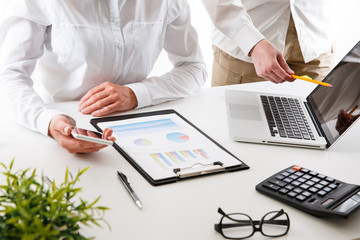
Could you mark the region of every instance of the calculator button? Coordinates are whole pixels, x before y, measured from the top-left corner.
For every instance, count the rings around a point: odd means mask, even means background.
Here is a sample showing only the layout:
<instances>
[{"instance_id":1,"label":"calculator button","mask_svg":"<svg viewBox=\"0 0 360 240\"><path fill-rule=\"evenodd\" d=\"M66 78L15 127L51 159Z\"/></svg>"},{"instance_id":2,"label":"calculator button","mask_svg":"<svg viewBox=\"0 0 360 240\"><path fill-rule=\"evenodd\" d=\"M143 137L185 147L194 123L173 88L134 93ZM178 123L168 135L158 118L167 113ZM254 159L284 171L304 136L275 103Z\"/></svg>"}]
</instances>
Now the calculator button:
<instances>
[{"instance_id":1,"label":"calculator button","mask_svg":"<svg viewBox=\"0 0 360 240\"><path fill-rule=\"evenodd\" d=\"M294 174L294 175L289 176L289 178L295 179L294 180L298 178L298 176Z\"/></svg>"},{"instance_id":2,"label":"calculator button","mask_svg":"<svg viewBox=\"0 0 360 240\"><path fill-rule=\"evenodd\" d=\"M324 180L323 180L319 183L325 186L326 186L330 183Z\"/></svg>"},{"instance_id":3,"label":"calculator button","mask_svg":"<svg viewBox=\"0 0 360 240\"><path fill-rule=\"evenodd\" d=\"M301 186L300 184L300 188L305 189L303 190L308 190L306 189L310 188L310 186L306 184L302 184Z\"/></svg>"},{"instance_id":4,"label":"calculator button","mask_svg":"<svg viewBox=\"0 0 360 240\"><path fill-rule=\"evenodd\" d=\"M328 193L323 190L319 191L317 194L320 196L324 196Z\"/></svg>"},{"instance_id":5,"label":"calculator button","mask_svg":"<svg viewBox=\"0 0 360 240\"><path fill-rule=\"evenodd\" d=\"M296 171L299 171L303 168L297 165L295 165L291 168Z\"/></svg>"},{"instance_id":6,"label":"calculator button","mask_svg":"<svg viewBox=\"0 0 360 240\"><path fill-rule=\"evenodd\" d=\"M313 196L312 195L312 193L308 192L309 191L305 191L301 194L303 195L307 197Z\"/></svg>"},{"instance_id":7,"label":"calculator button","mask_svg":"<svg viewBox=\"0 0 360 240\"><path fill-rule=\"evenodd\" d=\"M310 170L305 168L303 168L302 167L301 172L306 173L310 172Z\"/></svg>"},{"instance_id":8,"label":"calculator button","mask_svg":"<svg viewBox=\"0 0 360 240\"><path fill-rule=\"evenodd\" d=\"M323 190L327 192L329 192L333 190L334 189L332 189L329 187L325 187Z\"/></svg>"},{"instance_id":9,"label":"calculator button","mask_svg":"<svg viewBox=\"0 0 360 240\"><path fill-rule=\"evenodd\" d=\"M286 185L288 186L285 186L285 189L289 190L293 190L294 188L294 187L290 185Z\"/></svg>"},{"instance_id":10,"label":"calculator button","mask_svg":"<svg viewBox=\"0 0 360 240\"><path fill-rule=\"evenodd\" d=\"M301 177L302 178L299 178L296 180L302 183L306 182L307 180L306 179Z\"/></svg>"},{"instance_id":11,"label":"calculator button","mask_svg":"<svg viewBox=\"0 0 360 240\"><path fill-rule=\"evenodd\" d=\"M296 189L292 190L298 194L300 194L303 190L299 188L294 188Z\"/></svg>"},{"instance_id":12,"label":"calculator button","mask_svg":"<svg viewBox=\"0 0 360 240\"><path fill-rule=\"evenodd\" d=\"M285 182L290 183L294 180L290 178L286 178L282 180Z\"/></svg>"},{"instance_id":13,"label":"calculator button","mask_svg":"<svg viewBox=\"0 0 360 240\"><path fill-rule=\"evenodd\" d=\"M290 192L286 195L292 197L293 197L293 198L297 196L297 193L296 193L292 191L293 192Z\"/></svg>"},{"instance_id":14,"label":"calculator button","mask_svg":"<svg viewBox=\"0 0 360 240\"><path fill-rule=\"evenodd\" d=\"M302 176L304 178L308 180L311 178L312 178L312 176L308 174L306 174Z\"/></svg>"},{"instance_id":15,"label":"calculator button","mask_svg":"<svg viewBox=\"0 0 360 240\"><path fill-rule=\"evenodd\" d=\"M320 190L314 187L312 187L308 189L309 192L314 193L315 193L319 191Z\"/></svg>"},{"instance_id":16,"label":"calculator button","mask_svg":"<svg viewBox=\"0 0 360 240\"><path fill-rule=\"evenodd\" d=\"M285 188L281 188L279 191L279 193L284 194L288 193L289 191L289 190Z\"/></svg>"},{"instance_id":17,"label":"calculator button","mask_svg":"<svg viewBox=\"0 0 360 240\"><path fill-rule=\"evenodd\" d=\"M280 189L280 187L274 184L268 183L269 182L265 183L264 182L263 186L272 190L276 191Z\"/></svg>"},{"instance_id":18,"label":"calculator button","mask_svg":"<svg viewBox=\"0 0 360 240\"><path fill-rule=\"evenodd\" d=\"M304 201L307 197L303 195L299 195L295 198L300 201Z\"/></svg>"},{"instance_id":19,"label":"calculator button","mask_svg":"<svg viewBox=\"0 0 360 240\"><path fill-rule=\"evenodd\" d=\"M330 177L326 177L326 179L325 180L331 183L335 181L335 179Z\"/></svg>"},{"instance_id":20,"label":"calculator button","mask_svg":"<svg viewBox=\"0 0 360 240\"><path fill-rule=\"evenodd\" d=\"M306 182L307 185L312 186L316 183L310 180Z\"/></svg>"},{"instance_id":21,"label":"calculator button","mask_svg":"<svg viewBox=\"0 0 360 240\"><path fill-rule=\"evenodd\" d=\"M318 173L314 171L310 171L309 174L313 176L316 176Z\"/></svg>"},{"instance_id":22,"label":"calculator button","mask_svg":"<svg viewBox=\"0 0 360 240\"><path fill-rule=\"evenodd\" d=\"M293 175L295 175L299 177L303 176L305 174L301 172L297 172Z\"/></svg>"},{"instance_id":23,"label":"calculator button","mask_svg":"<svg viewBox=\"0 0 360 240\"><path fill-rule=\"evenodd\" d=\"M292 169L285 170L287 171L287 172L291 174L296 172L296 170L292 168Z\"/></svg>"},{"instance_id":24,"label":"calculator button","mask_svg":"<svg viewBox=\"0 0 360 240\"><path fill-rule=\"evenodd\" d=\"M278 175L274 178L281 180L282 180L286 177L283 175Z\"/></svg>"},{"instance_id":25,"label":"calculator button","mask_svg":"<svg viewBox=\"0 0 360 240\"><path fill-rule=\"evenodd\" d=\"M323 188L323 185L319 184L317 184L313 186L316 188L321 189Z\"/></svg>"},{"instance_id":26,"label":"calculator button","mask_svg":"<svg viewBox=\"0 0 360 240\"><path fill-rule=\"evenodd\" d=\"M291 183L291 184L295 186L296 187L300 186L301 184L301 182L300 182L296 180Z\"/></svg>"},{"instance_id":27,"label":"calculator button","mask_svg":"<svg viewBox=\"0 0 360 240\"><path fill-rule=\"evenodd\" d=\"M283 186L287 185L287 183L277 180L270 180L269 182L276 185L280 186L281 187L285 187Z\"/></svg>"},{"instance_id":28,"label":"calculator button","mask_svg":"<svg viewBox=\"0 0 360 240\"><path fill-rule=\"evenodd\" d=\"M335 184L331 184L327 187L333 188L331 189L336 189L337 187L337 185Z\"/></svg>"},{"instance_id":29,"label":"calculator button","mask_svg":"<svg viewBox=\"0 0 360 240\"><path fill-rule=\"evenodd\" d=\"M321 180L319 178L315 177L310 180L315 181L313 182L317 183Z\"/></svg>"},{"instance_id":30,"label":"calculator button","mask_svg":"<svg viewBox=\"0 0 360 240\"><path fill-rule=\"evenodd\" d=\"M326 177L326 176L322 174L318 174L317 177L321 179L325 179Z\"/></svg>"}]
</instances>

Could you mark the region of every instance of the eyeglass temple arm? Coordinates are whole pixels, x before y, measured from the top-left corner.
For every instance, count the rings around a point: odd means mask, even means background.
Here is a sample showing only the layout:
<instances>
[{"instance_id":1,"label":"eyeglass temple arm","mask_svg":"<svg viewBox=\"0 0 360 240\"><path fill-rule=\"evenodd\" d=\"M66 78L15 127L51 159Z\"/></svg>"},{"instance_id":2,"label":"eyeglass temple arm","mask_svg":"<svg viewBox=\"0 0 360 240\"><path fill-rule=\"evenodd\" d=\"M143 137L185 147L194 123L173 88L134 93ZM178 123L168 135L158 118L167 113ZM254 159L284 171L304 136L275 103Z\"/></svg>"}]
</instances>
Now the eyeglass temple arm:
<instances>
[{"instance_id":1,"label":"eyeglass temple arm","mask_svg":"<svg viewBox=\"0 0 360 240\"><path fill-rule=\"evenodd\" d=\"M282 208L279 212L270 219L268 220L270 221L277 218L285 213ZM229 216L220 208L218 208L218 213L219 213L224 216Z\"/></svg>"},{"instance_id":2,"label":"eyeglass temple arm","mask_svg":"<svg viewBox=\"0 0 360 240\"><path fill-rule=\"evenodd\" d=\"M279 225L284 225L288 224L289 220L288 219L286 220L277 220L275 219L281 216L281 215L286 214L283 210L282 208L278 213L268 220L266 220L263 222Z\"/></svg>"},{"instance_id":3,"label":"eyeglass temple arm","mask_svg":"<svg viewBox=\"0 0 360 240\"><path fill-rule=\"evenodd\" d=\"M284 214L284 212L282 208L279 212L270 219L268 220L271 220L275 219Z\"/></svg>"}]
</instances>

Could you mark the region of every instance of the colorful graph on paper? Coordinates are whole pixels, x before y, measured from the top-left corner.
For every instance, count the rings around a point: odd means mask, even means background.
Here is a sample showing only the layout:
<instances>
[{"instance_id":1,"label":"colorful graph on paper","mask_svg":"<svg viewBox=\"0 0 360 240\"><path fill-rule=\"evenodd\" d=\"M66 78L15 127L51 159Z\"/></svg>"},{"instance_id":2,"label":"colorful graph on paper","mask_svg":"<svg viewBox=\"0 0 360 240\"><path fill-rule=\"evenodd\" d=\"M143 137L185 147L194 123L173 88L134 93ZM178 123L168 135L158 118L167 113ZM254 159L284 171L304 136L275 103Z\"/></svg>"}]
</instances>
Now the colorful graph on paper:
<instances>
[{"instance_id":1,"label":"colorful graph on paper","mask_svg":"<svg viewBox=\"0 0 360 240\"><path fill-rule=\"evenodd\" d=\"M139 146L151 146L152 142L150 140L142 138L139 138L135 140L134 143Z\"/></svg>"},{"instance_id":2,"label":"colorful graph on paper","mask_svg":"<svg viewBox=\"0 0 360 240\"><path fill-rule=\"evenodd\" d=\"M116 144L120 147L142 168L154 179L162 179L174 176L173 168L187 168L192 166L197 163L209 164L220 160L227 166L239 165L239 160L224 151L208 138L192 126L175 114L165 114L163 115L146 116L139 118L132 118L118 121L101 123L100 128L108 127L112 129L116 138Z\"/></svg>"},{"instance_id":3,"label":"colorful graph on paper","mask_svg":"<svg viewBox=\"0 0 360 240\"><path fill-rule=\"evenodd\" d=\"M189 136L185 134L176 132L177 133L170 133L166 135L166 138L171 141L174 142L179 143L183 143L189 140Z\"/></svg>"},{"instance_id":4,"label":"colorful graph on paper","mask_svg":"<svg viewBox=\"0 0 360 240\"><path fill-rule=\"evenodd\" d=\"M178 127L175 122L174 123L171 119L167 118L167 119L152 120L143 122L141 122L126 124L111 126L110 128L117 134L123 137L124 136L136 135L141 134L141 135L146 134L152 134L156 133L160 131L164 131L173 129L177 129Z\"/></svg>"},{"instance_id":5,"label":"colorful graph on paper","mask_svg":"<svg viewBox=\"0 0 360 240\"><path fill-rule=\"evenodd\" d=\"M197 149L193 150L182 150L173 152L155 153L151 153L149 154L151 157L161 168L166 169L173 168L183 164L184 163L191 163L194 159L198 162L203 162L200 160L206 160L210 158L206 153L206 152L201 149ZM205 162L207 161L202 161Z\"/></svg>"}]
</instances>

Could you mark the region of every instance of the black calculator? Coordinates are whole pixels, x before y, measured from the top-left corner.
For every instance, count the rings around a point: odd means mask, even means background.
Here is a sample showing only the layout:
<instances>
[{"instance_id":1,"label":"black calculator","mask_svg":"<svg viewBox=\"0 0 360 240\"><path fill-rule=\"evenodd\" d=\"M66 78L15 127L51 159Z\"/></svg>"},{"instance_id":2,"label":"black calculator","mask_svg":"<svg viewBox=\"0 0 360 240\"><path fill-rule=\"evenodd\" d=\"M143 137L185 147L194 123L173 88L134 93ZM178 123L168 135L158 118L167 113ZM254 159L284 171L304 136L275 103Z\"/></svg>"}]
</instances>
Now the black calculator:
<instances>
[{"instance_id":1,"label":"black calculator","mask_svg":"<svg viewBox=\"0 0 360 240\"><path fill-rule=\"evenodd\" d=\"M256 186L257 191L315 216L320 217L343 217L345 218L355 211L360 208L360 185L349 184L319 173L300 166L294 165L275 174L263 181Z\"/></svg>"}]
</instances>

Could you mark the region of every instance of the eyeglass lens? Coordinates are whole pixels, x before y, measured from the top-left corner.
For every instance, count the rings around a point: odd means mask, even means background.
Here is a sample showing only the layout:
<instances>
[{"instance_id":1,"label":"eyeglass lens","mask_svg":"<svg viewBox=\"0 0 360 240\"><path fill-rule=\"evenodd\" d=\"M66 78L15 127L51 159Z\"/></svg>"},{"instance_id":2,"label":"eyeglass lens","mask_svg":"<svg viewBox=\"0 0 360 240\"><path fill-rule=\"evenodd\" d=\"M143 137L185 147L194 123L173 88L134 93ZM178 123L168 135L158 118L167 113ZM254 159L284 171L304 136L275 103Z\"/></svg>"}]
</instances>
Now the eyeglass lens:
<instances>
[{"instance_id":1,"label":"eyeglass lens","mask_svg":"<svg viewBox=\"0 0 360 240\"><path fill-rule=\"evenodd\" d=\"M223 235L227 238L232 238L236 239L245 238L252 236L256 231L260 231L263 235L271 237L275 237L280 236L286 234L289 228L289 220L288 216L285 212L281 211L273 211L275 212L270 212L265 215L260 222L260 226L254 226L259 225L259 221L253 221L249 216L245 214L237 213L229 214L223 217L221 226Z\"/></svg>"},{"instance_id":2,"label":"eyeglass lens","mask_svg":"<svg viewBox=\"0 0 360 240\"><path fill-rule=\"evenodd\" d=\"M274 212L271 212L265 215L262 220L262 224L261 229L263 234L267 236L280 236L284 234L288 231L289 225L289 220L287 215L283 211L280 215L278 211Z\"/></svg>"},{"instance_id":3,"label":"eyeglass lens","mask_svg":"<svg viewBox=\"0 0 360 240\"><path fill-rule=\"evenodd\" d=\"M240 214L234 213L236 214L230 214L223 218L222 223L222 230L225 237L231 238L248 237L252 235L253 233L253 223L249 216L248 216L244 214Z\"/></svg>"}]
</instances>

